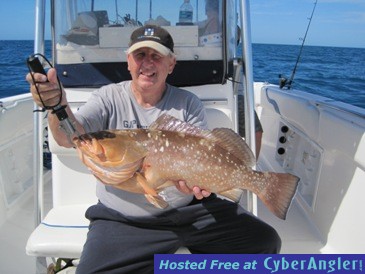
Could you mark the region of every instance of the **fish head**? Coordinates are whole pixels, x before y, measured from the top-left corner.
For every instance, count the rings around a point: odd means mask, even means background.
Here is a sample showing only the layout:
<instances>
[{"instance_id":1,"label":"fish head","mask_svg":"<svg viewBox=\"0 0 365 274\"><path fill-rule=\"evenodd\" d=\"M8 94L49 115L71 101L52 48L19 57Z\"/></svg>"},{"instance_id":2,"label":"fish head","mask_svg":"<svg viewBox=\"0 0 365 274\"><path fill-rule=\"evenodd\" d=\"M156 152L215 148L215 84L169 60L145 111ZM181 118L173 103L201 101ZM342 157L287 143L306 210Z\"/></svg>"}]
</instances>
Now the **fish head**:
<instances>
[{"instance_id":1,"label":"fish head","mask_svg":"<svg viewBox=\"0 0 365 274\"><path fill-rule=\"evenodd\" d=\"M101 166L105 166L109 167L130 164L142 159L147 155L147 149L142 143L137 141L136 137L138 133L126 130L120 130L116 131L102 131L84 134L78 137L74 138L73 142L78 150L81 157L87 157L94 163Z\"/></svg>"}]
</instances>

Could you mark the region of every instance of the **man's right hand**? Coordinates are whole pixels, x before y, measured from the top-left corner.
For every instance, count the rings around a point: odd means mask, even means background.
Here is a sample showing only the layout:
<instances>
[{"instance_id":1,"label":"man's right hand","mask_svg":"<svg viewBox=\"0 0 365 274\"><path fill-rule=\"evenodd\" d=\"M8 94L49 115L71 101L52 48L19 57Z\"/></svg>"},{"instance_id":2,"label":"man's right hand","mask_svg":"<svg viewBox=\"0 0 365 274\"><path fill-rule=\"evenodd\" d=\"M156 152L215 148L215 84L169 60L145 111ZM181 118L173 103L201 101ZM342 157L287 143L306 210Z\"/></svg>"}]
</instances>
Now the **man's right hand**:
<instances>
[{"instance_id":1,"label":"man's right hand","mask_svg":"<svg viewBox=\"0 0 365 274\"><path fill-rule=\"evenodd\" d=\"M59 86L57 78L56 70L52 68L48 71L47 76L39 73L34 73L33 75L36 83L33 83L32 75L29 72L26 76L26 80L30 83L30 91L33 97L34 101L39 107L43 108L46 106L50 107L55 106L59 104L66 107L65 109L68 115L69 119L74 125L77 131L81 134L85 132L83 128L76 120L76 119L68 105L65 92L63 88ZM69 136L65 134L64 130L60 128L60 122L56 115L51 113L48 116L48 126L51 131L54 138L57 144L64 147L73 147L74 145L70 140L74 136ZM62 100L60 103L60 97L62 93ZM42 103L43 100L44 106Z\"/></svg>"},{"instance_id":2,"label":"man's right hand","mask_svg":"<svg viewBox=\"0 0 365 274\"><path fill-rule=\"evenodd\" d=\"M55 69L51 68L48 72L46 77L45 75L38 73L33 73L35 84L29 72L26 76L26 80L30 83L30 91L36 104L40 107L44 107L40 98L41 97L46 107L47 106L56 106L59 102L62 106L67 104L66 96L61 86L61 92L57 79L57 74ZM60 100L61 93L62 91L62 102L58 101ZM46 80L48 76L48 81Z\"/></svg>"}]
</instances>

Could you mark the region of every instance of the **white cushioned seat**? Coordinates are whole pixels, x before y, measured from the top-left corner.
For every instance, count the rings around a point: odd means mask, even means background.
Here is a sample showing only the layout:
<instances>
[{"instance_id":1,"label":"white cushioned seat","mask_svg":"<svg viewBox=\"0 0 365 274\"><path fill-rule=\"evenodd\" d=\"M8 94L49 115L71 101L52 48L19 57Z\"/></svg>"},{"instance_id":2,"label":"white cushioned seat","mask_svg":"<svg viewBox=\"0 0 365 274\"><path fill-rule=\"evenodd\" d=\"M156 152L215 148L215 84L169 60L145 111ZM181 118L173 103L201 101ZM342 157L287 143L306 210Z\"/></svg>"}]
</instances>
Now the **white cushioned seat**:
<instances>
[{"instance_id":1,"label":"white cushioned seat","mask_svg":"<svg viewBox=\"0 0 365 274\"><path fill-rule=\"evenodd\" d=\"M87 235L89 222L84 216L86 210L91 204L80 204L78 205L69 205L56 207L50 210L42 222L32 233L28 240L26 248L26 253L31 256L44 257L79 258Z\"/></svg>"}]
</instances>

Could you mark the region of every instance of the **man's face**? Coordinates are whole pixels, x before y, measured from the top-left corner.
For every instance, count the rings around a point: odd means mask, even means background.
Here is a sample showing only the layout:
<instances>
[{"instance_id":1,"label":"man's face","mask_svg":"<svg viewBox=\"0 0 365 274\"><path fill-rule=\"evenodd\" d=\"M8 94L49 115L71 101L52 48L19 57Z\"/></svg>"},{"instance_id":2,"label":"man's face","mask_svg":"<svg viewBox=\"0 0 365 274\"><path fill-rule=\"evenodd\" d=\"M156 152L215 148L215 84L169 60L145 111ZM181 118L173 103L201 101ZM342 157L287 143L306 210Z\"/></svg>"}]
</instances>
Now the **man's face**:
<instances>
[{"instance_id":1,"label":"man's face","mask_svg":"<svg viewBox=\"0 0 365 274\"><path fill-rule=\"evenodd\" d=\"M146 89L153 88L159 88L164 90L165 86L165 82L167 77L173 70L176 62L175 57L169 55L165 56L161 54L157 51L153 49L145 47L146 48L141 48L134 51L128 55L128 70L130 71L134 85L138 88Z\"/></svg>"}]
</instances>

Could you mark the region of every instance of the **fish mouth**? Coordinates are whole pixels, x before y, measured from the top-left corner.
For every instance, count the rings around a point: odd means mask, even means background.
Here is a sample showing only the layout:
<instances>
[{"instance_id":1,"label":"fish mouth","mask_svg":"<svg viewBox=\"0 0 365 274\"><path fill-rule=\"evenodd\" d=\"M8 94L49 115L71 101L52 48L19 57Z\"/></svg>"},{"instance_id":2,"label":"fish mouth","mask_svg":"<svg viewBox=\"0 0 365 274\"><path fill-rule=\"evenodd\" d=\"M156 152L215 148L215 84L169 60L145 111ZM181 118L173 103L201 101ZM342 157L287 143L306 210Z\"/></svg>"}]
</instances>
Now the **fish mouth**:
<instances>
[{"instance_id":1,"label":"fish mouth","mask_svg":"<svg viewBox=\"0 0 365 274\"><path fill-rule=\"evenodd\" d=\"M115 138L116 136L116 134L109 131L101 131L97 132L91 133L82 134L82 135L78 137L78 139L85 142L89 142L93 140L92 139L100 140L107 139Z\"/></svg>"},{"instance_id":2,"label":"fish mouth","mask_svg":"<svg viewBox=\"0 0 365 274\"><path fill-rule=\"evenodd\" d=\"M116 137L116 134L108 131L101 131L99 132L91 133L87 133L82 135L75 139L74 140L74 141L77 145L83 152L84 153L89 156L92 157L96 156L100 161L106 161L107 159L106 160L105 150L103 146L100 142L97 141L105 139L111 139Z\"/></svg>"}]
</instances>

